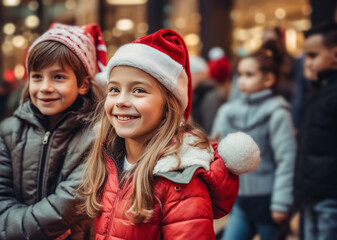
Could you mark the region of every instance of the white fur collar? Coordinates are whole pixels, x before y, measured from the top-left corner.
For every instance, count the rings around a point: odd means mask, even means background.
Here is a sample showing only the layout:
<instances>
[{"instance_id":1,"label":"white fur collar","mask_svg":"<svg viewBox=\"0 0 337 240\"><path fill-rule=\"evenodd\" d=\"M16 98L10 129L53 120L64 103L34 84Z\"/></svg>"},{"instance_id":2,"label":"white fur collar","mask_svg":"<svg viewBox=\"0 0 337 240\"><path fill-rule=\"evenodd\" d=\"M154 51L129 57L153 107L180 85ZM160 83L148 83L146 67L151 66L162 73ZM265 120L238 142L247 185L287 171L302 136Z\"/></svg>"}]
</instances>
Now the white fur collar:
<instances>
[{"instance_id":1,"label":"white fur collar","mask_svg":"<svg viewBox=\"0 0 337 240\"><path fill-rule=\"evenodd\" d=\"M209 164L213 161L214 157L214 151L211 147L212 153L204 149L200 149L199 147L195 147L191 146L197 138L193 135L189 133L185 133L183 139L183 144L179 154L181 158L181 164L179 168L181 170L193 165L198 165L202 166L205 170L209 170ZM178 164L178 160L176 156L172 155L168 155L160 159L157 163L154 169L153 173L155 174L161 172L167 172L171 171L176 168Z\"/></svg>"}]
</instances>

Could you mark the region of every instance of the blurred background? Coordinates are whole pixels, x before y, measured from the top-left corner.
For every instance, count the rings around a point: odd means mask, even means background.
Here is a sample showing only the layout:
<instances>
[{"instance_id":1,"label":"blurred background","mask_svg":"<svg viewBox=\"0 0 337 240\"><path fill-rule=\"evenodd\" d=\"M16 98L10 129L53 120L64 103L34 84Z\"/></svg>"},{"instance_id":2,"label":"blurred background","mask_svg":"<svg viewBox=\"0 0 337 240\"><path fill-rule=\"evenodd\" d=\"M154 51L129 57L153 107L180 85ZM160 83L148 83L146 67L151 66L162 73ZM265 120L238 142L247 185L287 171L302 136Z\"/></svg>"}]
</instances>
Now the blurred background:
<instances>
[{"instance_id":1,"label":"blurred background","mask_svg":"<svg viewBox=\"0 0 337 240\"><path fill-rule=\"evenodd\" d=\"M190 54L199 55L207 58L207 53L212 46L221 46L225 51L227 56L232 60L239 56L244 55L256 49L260 46L264 29L271 26L278 26L282 28L283 36L288 52L296 57L300 54L303 41L302 31L309 29L312 25L336 20L336 0L326 0L322 1L312 0L186 0L2 0L0 7L0 41L1 45L0 56L0 62L1 80L13 85L25 78L24 63L25 54L30 44L54 22L59 22L70 24L82 25L95 22L101 26L108 49L108 59L112 56L118 47L123 44L164 27L173 29L180 33L186 41Z\"/></svg>"}]
</instances>

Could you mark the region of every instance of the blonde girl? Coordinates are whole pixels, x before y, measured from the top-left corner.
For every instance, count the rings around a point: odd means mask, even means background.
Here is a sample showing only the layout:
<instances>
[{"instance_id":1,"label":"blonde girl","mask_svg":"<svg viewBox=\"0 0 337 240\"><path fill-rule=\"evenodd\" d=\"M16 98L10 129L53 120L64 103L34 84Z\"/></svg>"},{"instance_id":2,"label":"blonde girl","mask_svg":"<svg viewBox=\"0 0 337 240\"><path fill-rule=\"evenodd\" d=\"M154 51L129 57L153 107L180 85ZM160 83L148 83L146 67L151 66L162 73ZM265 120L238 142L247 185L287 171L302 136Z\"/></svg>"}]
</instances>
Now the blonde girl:
<instances>
[{"instance_id":1,"label":"blonde girl","mask_svg":"<svg viewBox=\"0 0 337 240\"><path fill-rule=\"evenodd\" d=\"M94 83L94 77L102 70L106 63L106 57L105 46L100 29L96 23L79 27L55 23L50 29L36 40L30 48L26 62L28 77L27 85L23 91L22 103L12 117L2 122L0 128L0 239L80 239L90 239L94 229L90 226L92 221L84 214L80 214L75 210L80 197L74 191L80 182L84 159L93 140L93 135L86 121L89 117L94 105L102 96L102 90Z\"/></svg>"},{"instance_id":2,"label":"blonde girl","mask_svg":"<svg viewBox=\"0 0 337 240\"><path fill-rule=\"evenodd\" d=\"M183 40L175 31L164 29L121 47L110 60L107 68L108 92L104 105L99 112L99 133L84 169L84 179L79 191L86 197L84 208L90 217L96 217L96 239L215 239L212 219L222 217L230 211L238 190L238 176L228 171L223 160L218 153L216 143L210 143L204 134L187 122L191 106L191 82L187 49Z\"/></svg>"}]
</instances>

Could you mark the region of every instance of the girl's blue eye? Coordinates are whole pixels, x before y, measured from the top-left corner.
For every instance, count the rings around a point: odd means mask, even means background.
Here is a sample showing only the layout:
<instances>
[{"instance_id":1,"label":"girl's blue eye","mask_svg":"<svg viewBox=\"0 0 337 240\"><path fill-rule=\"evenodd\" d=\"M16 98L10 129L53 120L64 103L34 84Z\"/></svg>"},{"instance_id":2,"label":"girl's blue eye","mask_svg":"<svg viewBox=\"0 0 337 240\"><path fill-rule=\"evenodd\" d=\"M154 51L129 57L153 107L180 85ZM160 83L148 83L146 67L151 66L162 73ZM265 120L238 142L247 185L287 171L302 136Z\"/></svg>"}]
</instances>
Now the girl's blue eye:
<instances>
[{"instance_id":1,"label":"girl's blue eye","mask_svg":"<svg viewBox=\"0 0 337 240\"><path fill-rule=\"evenodd\" d=\"M110 87L109 90L109 92L116 93L120 91L118 89L114 87Z\"/></svg>"},{"instance_id":2,"label":"girl's blue eye","mask_svg":"<svg viewBox=\"0 0 337 240\"><path fill-rule=\"evenodd\" d=\"M141 89L138 88L133 91L136 93L144 93L146 92L142 89Z\"/></svg>"}]
</instances>

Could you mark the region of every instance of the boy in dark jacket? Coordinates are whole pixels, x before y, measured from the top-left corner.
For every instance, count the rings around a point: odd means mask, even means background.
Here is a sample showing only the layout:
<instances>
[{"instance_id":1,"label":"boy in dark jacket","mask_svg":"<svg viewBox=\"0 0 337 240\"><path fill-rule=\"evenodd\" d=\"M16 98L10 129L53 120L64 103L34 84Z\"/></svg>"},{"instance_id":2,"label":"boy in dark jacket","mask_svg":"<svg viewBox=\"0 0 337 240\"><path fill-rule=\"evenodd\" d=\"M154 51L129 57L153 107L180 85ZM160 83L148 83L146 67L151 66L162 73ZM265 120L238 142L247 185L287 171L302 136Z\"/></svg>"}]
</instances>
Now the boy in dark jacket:
<instances>
[{"instance_id":1,"label":"boy in dark jacket","mask_svg":"<svg viewBox=\"0 0 337 240\"><path fill-rule=\"evenodd\" d=\"M305 59L305 69L312 80L311 89L309 89L307 97L299 133L299 148L296 165L295 178L295 200L300 206L302 222L302 233L303 239L337 239L337 127L337 23L313 28L305 33L306 40L304 45Z\"/></svg>"},{"instance_id":2,"label":"boy in dark jacket","mask_svg":"<svg viewBox=\"0 0 337 240\"><path fill-rule=\"evenodd\" d=\"M80 199L74 191L80 183L84 160L92 144L95 135L89 125L90 114L94 108L96 101L101 98L100 90L95 81L106 65L106 49L99 26L95 24L83 26L71 26L63 24L54 23L49 30L38 38L29 49L26 61L28 80L21 99L22 103L10 118L4 120L0 125L0 240L20 240L24 239L39 240L87 240L93 237L94 230L92 221L86 214L77 212L76 207Z\"/></svg>"}]
</instances>

